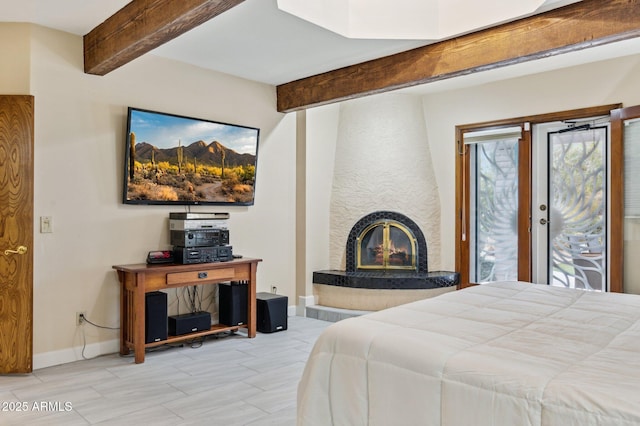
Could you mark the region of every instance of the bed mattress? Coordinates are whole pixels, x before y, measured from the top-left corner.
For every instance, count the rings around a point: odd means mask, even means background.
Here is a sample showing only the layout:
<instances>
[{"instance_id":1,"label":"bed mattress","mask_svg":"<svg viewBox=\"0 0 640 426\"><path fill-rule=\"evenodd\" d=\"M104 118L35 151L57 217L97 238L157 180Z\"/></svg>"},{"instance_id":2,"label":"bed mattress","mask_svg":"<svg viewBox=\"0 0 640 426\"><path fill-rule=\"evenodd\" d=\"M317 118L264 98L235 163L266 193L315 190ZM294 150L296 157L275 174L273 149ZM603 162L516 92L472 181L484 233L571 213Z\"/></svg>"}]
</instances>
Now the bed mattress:
<instances>
[{"instance_id":1,"label":"bed mattress","mask_svg":"<svg viewBox=\"0 0 640 426\"><path fill-rule=\"evenodd\" d=\"M640 295L589 292L518 282L502 282L477 286L335 323L323 332L311 352L298 388L298 425L581 425L640 425Z\"/></svg>"}]
</instances>

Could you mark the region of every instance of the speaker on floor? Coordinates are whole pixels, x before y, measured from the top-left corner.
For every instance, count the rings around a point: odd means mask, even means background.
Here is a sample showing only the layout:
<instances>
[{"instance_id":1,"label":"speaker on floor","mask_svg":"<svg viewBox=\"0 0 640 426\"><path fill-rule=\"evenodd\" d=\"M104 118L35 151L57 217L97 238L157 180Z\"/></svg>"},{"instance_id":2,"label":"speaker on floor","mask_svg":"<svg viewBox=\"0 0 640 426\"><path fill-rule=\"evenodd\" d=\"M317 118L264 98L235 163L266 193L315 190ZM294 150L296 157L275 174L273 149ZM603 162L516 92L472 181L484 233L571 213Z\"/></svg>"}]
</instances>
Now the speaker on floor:
<instances>
[{"instance_id":1,"label":"speaker on floor","mask_svg":"<svg viewBox=\"0 0 640 426\"><path fill-rule=\"evenodd\" d=\"M248 283L245 281L234 281L227 283L222 283L218 284L219 296L219 305L218 309L219 315L219 323L230 326L243 325L247 323L248 288Z\"/></svg>"},{"instance_id":2,"label":"speaker on floor","mask_svg":"<svg viewBox=\"0 0 640 426\"><path fill-rule=\"evenodd\" d=\"M145 299L145 343L151 343L166 340L168 336L167 294L163 292L158 291L146 293Z\"/></svg>"},{"instance_id":3,"label":"speaker on floor","mask_svg":"<svg viewBox=\"0 0 640 426\"><path fill-rule=\"evenodd\" d=\"M288 297L271 293L262 292L256 294L257 324L257 331L264 333L271 333L273 332L287 330Z\"/></svg>"}]
</instances>

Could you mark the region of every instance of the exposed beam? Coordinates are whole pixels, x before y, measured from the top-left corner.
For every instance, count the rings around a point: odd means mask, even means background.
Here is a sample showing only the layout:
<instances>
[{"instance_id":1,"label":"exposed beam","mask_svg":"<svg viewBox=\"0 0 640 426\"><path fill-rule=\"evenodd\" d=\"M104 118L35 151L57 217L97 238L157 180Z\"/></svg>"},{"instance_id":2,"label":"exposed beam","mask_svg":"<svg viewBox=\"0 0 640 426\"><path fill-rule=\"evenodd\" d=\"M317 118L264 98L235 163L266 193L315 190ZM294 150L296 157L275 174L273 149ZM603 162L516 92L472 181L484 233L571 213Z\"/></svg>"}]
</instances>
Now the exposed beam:
<instances>
[{"instance_id":1,"label":"exposed beam","mask_svg":"<svg viewBox=\"0 0 640 426\"><path fill-rule=\"evenodd\" d=\"M84 36L84 71L89 74L104 75L205 22L235 6L245 0L134 0Z\"/></svg>"},{"instance_id":2,"label":"exposed beam","mask_svg":"<svg viewBox=\"0 0 640 426\"><path fill-rule=\"evenodd\" d=\"M585 0L571 5L510 23L411 50L280 85L277 88L277 109L282 113L417 85L570 52L640 36L640 0Z\"/></svg>"}]
</instances>

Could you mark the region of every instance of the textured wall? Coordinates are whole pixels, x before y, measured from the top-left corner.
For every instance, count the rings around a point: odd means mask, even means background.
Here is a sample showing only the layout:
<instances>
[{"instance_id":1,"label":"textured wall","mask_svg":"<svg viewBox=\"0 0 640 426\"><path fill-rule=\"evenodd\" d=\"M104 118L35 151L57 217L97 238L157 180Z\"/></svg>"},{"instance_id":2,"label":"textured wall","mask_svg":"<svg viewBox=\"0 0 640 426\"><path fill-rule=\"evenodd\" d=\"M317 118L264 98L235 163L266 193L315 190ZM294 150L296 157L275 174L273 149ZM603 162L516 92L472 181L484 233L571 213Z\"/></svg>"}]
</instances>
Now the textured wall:
<instances>
[{"instance_id":1,"label":"textured wall","mask_svg":"<svg viewBox=\"0 0 640 426\"><path fill-rule=\"evenodd\" d=\"M345 270L345 249L347 236L353 225L363 216L376 210L390 210L406 215L420 226L427 240L429 270L440 270L440 199L433 169L421 99L417 96L398 94L387 94L343 103L340 108L335 164L330 212L330 260L332 269Z\"/></svg>"}]
</instances>

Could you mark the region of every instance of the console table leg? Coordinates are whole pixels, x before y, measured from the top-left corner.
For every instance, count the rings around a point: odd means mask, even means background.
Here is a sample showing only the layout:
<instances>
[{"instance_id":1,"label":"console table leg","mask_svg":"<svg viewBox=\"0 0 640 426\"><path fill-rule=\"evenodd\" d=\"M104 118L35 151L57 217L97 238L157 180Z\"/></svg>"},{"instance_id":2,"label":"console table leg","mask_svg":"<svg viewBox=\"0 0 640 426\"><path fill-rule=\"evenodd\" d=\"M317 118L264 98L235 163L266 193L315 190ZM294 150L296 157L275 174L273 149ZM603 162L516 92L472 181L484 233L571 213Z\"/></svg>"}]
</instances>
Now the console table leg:
<instances>
[{"instance_id":1,"label":"console table leg","mask_svg":"<svg viewBox=\"0 0 640 426\"><path fill-rule=\"evenodd\" d=\"M129 349L126 344L126 337L127 339L126 331L129 327L128 320L128 294L126 286L126 276L124 272L118 271L119 280L121 284L120 305L120 351L120 355L129 355Z\"/></svg>"},{"instance_id":2,"label":"console table leg","mask_svg":"<svg viewBox=\"0 0 640 426\"><path fill-rule=\"evenodd\" d=\"M257 267L257 263L252 263L250 266L250 278L248 288L248 325L247 330L249 339L256 336L257 322L256 299L256 283Z\"/></svg>"},{"instance_id":3,"label":"console table leg","mask_svg":"<svg viewBox=\"0 0 640 426\"><path fill-rule=\"evenodd\" d=\"M133 324L133 338L135 363L143 363L145 358L145 307L145 278L144 274L136 274L136 287L133 293L134 300L133 303L134 307Z\"/></svg>"}]
</instances>

